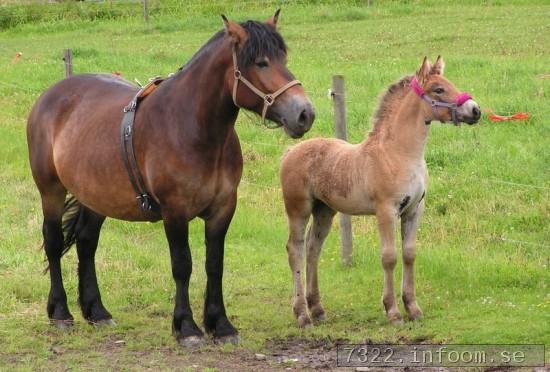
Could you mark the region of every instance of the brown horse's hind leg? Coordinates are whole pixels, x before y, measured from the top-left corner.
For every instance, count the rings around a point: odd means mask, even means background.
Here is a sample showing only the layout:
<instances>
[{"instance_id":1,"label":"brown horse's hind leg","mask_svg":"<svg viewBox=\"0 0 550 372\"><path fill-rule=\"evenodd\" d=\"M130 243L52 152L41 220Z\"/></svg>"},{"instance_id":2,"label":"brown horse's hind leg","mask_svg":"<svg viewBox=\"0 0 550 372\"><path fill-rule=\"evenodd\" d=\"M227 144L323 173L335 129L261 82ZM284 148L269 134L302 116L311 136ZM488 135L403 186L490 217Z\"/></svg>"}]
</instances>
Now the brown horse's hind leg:
<instances>
[{"instance_id":1,"label":"brown horse's hind leg","mask_svg":"<svg viewBox=\"0 0 550 372\"><path fill-rule=\"evenodd\" d=\"M73 321L73 317L68 309L66 293L63 284L61 269L61 258L64 246L64 239L62 227L62 220L66 191L61 184L53 184L48 187L47 191L41 190L42 205L44 218L43 227L44 247L48 262L51 286L48 298L47 309L48 316L52 324L59 328L66 328L72 325Z\"/></svg>"},{"instance_id":2,"label":"brown horse's hind leg","mask_svg":"<svg viewBox=\"0 0 550 372\"><path fill-rule=\"evenodd\" d=\"M402 297L406 311L410 320L414 320L422 318L422 312L417 303L416 298L414 280L414 265L416 253L416 234L419 222L424 210L424 200L422 200L416 209L410 213L402 217L401 222L401 231L403 247L403 266L402 289Z\"/></svg>"},{"instance_id":3,"label":"brown horse's hind leg","mask_svg":"<svg viewBox=\"0 0 550 372\"><path fill-rule=\"evenodd\" d=\"M313 221L308 231L306 240L307 254L306 276L307 284L307 302L311 315L314 320L321 320L325 319L325 312L320 302L320 295L318 281L318 264L322 246L331 228L333 218L336 213L335 211L320 201L317 201L313 209Z\"/></svg>"},{"instance_id":4,"label":"brown horse's hind leg","mask_svg":"<svg viewBox=\"0 0 550 372\"><path fill-rule=\"evenodd\" d=\"M111 314L106 310L102 303L97 281L95 265L95 255L98 243L101 227L106 217L98 214L81 205L76 230L76 241L78 257L79 261L78 265L79 287L79 302L83 316L86 320L95 325L110 324L114 324Z\"/></svg>"},{"instance_id":5,"label":"brown horse's hind leg","mask_svg":"<svg viewBox=\"0 0 550 372\"><path fill-rule=\"evenodd\" d=\"M393 274L397 259L396 256L395 233L396 228L397 212L393 206L385 207L381 206L376 214L378 222L379 230L381 241L381 259L384 272L384 285L382 301L389 321L395 324L401 324L403 321L400 311L399 311L395 297L393 279Z\"/></svg>"},{"instance_id":6,"label":"brown horse's hind leg","mask_svg":"<svg viewBox=\"0 0 550 372\"><path fill-rule=\"evenodd\" d=\"M306 302L304 287L302 280L302 275L304 256L304 239L305 227L309 219L311 212L311 202L306 199L289 199L285 197L285 205L287 212L289 228L289 236L287 244L287 250L290 268L291 269L294 283L294 289L293 310L299 326L303 328L311 325L312 321L308 313Z\"/></svg>"}]
</instances>

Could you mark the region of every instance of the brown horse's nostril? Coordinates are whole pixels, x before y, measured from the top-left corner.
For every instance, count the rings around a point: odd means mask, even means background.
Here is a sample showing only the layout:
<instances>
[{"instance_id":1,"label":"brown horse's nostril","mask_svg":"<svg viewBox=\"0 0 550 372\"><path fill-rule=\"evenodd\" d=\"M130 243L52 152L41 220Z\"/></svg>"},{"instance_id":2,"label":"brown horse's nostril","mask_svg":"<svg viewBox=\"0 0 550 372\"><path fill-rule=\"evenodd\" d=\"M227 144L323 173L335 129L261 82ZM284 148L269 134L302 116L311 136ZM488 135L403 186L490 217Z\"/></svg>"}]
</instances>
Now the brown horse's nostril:
<instances>
[{"instance_id":1,"label":"brown horse's nostril","mask_svg":"<svg viewBox=\"0 0 550 372\"><path fill-rule=\"evenodd\" d=\"M314 110L309 107L307 107L301 111L297 121L299 126L308 129L310 128L314 120L315 116Z\"/></svg>"},{"instance_id":2,"label":"brown horse's nostril","mask_svg":"<svg viewBox=\"0 0 550 372\"><path fill-rule=\"evenodd\" d=\"M478 107L474 107L472 111L473 114L475 119L479 119L481 115L481 112L479 108Z\"/></svg>"}]
</instances>

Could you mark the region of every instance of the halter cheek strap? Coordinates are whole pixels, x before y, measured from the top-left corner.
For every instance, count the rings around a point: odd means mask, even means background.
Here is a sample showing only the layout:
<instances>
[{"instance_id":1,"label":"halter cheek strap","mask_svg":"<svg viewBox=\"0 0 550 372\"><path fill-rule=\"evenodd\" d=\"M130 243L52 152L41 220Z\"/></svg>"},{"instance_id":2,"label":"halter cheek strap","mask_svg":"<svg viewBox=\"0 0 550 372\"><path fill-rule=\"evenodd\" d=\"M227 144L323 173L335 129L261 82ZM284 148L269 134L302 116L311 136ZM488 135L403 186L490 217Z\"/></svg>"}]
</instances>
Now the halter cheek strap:
<instances>
[{"instance_id":1,"label":"halter cheek strap","mask_svg":"<svg viewBox=\"0 0 550 372\"><path fill-rule=\"evenodd\" d=\"M274 103L276 98L290 88L296 85L301 85L301 82L298 80L293 80L284 85L274 92L272 93L265 93L260 90L254 86L251 82L244 77L238 67L237 61L237 57L234 45L232 49L232 54L234 69L234 82L232 92L232 98L234 103L237 107L241 107L237 102L237 93L238 85L239 81L246 85L250 90L261 98L264 102L262 113L262 120L265 124L265 119L268 108Z\"/></svg>"},{"instance_id":2,"label":"halter cheek strap","mask_svg":"<svg viewBox=\"0 0 550 372\"><path fill-rule=\"evenodd\" d=\"M466 92L463 92L456 96L455 102L449 103L441 101L437 101L433 99L426 95L424 90L419 84L415 76L411 82L411 87L414 92L420 97L428 102L432 108L434 116L437 120L440 120L437 111L437 107L443 107L447 108L451 111L451 115L453 123L458 126L460 124L458 120L456 112L457 108L463 105L464 103L472 98L470 94Z\"/></svg>"}]
</instances>

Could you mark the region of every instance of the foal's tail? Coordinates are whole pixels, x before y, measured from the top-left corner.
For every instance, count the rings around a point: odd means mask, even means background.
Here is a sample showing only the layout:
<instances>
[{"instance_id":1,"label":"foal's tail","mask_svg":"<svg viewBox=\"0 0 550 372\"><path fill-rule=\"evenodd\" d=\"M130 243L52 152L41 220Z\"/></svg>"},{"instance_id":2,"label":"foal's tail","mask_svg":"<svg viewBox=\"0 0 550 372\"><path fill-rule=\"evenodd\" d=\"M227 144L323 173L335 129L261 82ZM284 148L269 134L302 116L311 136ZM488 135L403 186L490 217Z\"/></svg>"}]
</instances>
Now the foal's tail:
<instances>
[{"instance_id":1,"label":"foal's tail","mask_svg":"<svg viewBox=\"0 0 550 372\"><path fill-rule=\"evenodd\" d=\"M64 238L63 243L63 247L61 253L61 257L70 250L76 241L77 236L76 232L76 228L81 217L82 205L73 195L69 195L65 201L64 206L64 210L62 218L62 229ZM49 264L44 271L45 274L49 269Z\"/></svg>"}]
</instances>

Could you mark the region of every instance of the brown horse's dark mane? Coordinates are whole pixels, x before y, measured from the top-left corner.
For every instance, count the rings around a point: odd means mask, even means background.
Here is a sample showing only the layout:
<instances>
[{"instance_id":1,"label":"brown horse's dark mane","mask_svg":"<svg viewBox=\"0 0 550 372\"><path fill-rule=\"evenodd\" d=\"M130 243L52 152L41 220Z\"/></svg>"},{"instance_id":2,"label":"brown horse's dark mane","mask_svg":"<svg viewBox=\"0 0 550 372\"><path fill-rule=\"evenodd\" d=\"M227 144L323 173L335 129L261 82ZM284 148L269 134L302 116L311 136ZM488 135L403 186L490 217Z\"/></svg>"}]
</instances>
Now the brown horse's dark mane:
<instances>
[{"instance_id":1,"label":"brown horse's dark mane","mask_svg":"<svg viewBox=\"0 0 550 372\"><path fill-rule=\"evenodd\" d=\"M246 30L248 37L246 42L243 47L238 53L238 65L245 68L255 63L256 59L260 57L266 57L270 59L279 59L286 55L287 51L287 47L282 37L272 25L260 22L250 20L239 24ZM224 29L214 35L206 44L202 46L196 54L185 64L178 70L184 71L195 62L218 45L225 35Z\"/></svg>"},{"instance_id":2,"label":"brown horse's dark mane","mask_svg":"<svg viewBox=\"0 0 550 372\"><path fill-rule=\"evenodd\" d=\"M413 78L413 75L403 77L399 80L390 85L380 99L378 108L373 117L373 132L377 130L382 124L393 112L396 103L409 91L404 88L410 87L411 82Z\"/></svg>"}]
</instances>

